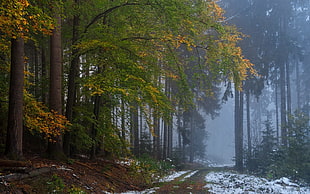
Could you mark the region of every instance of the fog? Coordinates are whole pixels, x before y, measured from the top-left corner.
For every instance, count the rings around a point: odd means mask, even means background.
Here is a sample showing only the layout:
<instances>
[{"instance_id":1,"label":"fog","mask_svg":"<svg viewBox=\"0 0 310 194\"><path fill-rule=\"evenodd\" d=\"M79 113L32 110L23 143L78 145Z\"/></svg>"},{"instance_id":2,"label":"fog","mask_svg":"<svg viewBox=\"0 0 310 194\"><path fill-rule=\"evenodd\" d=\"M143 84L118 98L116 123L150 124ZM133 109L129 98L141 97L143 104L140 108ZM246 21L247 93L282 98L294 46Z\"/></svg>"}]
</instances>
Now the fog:
<instances>
[{"instance_id":1,"label":"fog","mask_svg":"<svg viewBox=\"0 0 310 194\"><path fill-rule=\"evenodd\" d=\"M206 124L208 133L207 148L206 147L207 157L209 160L218 164L233 164L234 152L234 109L233 100L229 98L229 101L223 104L221 109L219 112L219 116L214 119L209 118L206 120Z\"/></svg>"},{"instance_id":2,"label":"fog","mask_svg":"<svg viewBox=\"0 0 310 194\"><path fill-rule=\"evenodd\" d=\"M285 147L288 149L292 148L292 143L288 136L293 134L289 131L294 129L294 123L298 118L297 114L301 113L305 116L309 116L310 94L309 86L310 82L309 76L310 70L309 66L310 60L310 8L310 0L297 0L293 1L283 0L223 0L218 2L226 10L226 20L228 24L236 26L240 31L246 35L240 43L244 56L250 60L254 65L259 75L250 77L249 79L243 82L243 90L236 95L241 96L236 106L234 98L230 98L227 102L223 104L218 116L213 120L207 116L206 123L206 129L208 133L207 146L206 150L208 160L221 164L235 163L235 158L241 157L239 162L241 166L251 166L251 158L259 159L259 150L262 150L267 136L274 139L271 147L275 150ZM305 144L309 144L309 121L305 124L304 138ZM235 134L239 135L237 143L240 148L235 148ZM235 111L237 107L237 116L235 119ZM304 150L309 153L309 147ZM296 155L298 150L293 150ZM307 173L310 169L305 169ZM237 121L237 129L235 124Z\"/></svg>"}]
</instances>

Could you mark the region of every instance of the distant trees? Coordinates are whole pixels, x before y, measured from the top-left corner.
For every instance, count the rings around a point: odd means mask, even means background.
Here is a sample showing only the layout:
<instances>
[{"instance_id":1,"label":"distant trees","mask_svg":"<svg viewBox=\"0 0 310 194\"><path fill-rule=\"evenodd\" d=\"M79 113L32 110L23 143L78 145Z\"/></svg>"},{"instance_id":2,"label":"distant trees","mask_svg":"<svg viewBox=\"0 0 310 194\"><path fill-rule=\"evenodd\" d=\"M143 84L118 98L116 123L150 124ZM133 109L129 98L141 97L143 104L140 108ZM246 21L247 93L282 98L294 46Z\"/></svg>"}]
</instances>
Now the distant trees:
<instances>
[{"instance_id":1,"label":"distant trees","mask_svg":"<svg viewBox=\"0 0 310 194\"><path fill-rule=\"evenodd\" d=\"M228 17L230 22L235 24L242 29L242 32L250 36L240 43L245 55L248 58L254 63L260 77L249 76L249 79L244 82L244 88L246 96L247 128L246 132L248 145L245 153L247 153L246 162L247 168L257 172L262 165L268 168L272 166L273 171L277 171L275 176L279 176L278 172L273 166L279 163L284 164L282 156L289 153L289 149L294 147L289 141L298 138L290 133L293 121L290 118L295 109L304 113L302 114L309 114L307 106L300 105L308 102L306 93L302 94L300 90L303 84L308 83L308 78L301 81L300 72L300 66L305 73L309 69L304 66L306 57L304 54L308 47L304 40L304 35L310 31L307 25L301 25L308 21L306 11L308 7L305 2L299 1L238 1L238 5L234 0L226 0L223 4L231 17ZM268 164L255 164L257 154L257 150L261 149L266 143L267 136L275 140L270 143L274 149L270 155L265 157L270 159ZM267 135L267 131L262 132L261 128L264 120L272 121L266 128L274 128L276 132ZM236 144L244 141L240 138L236 138ZM235 123L237 123L241 116L238 112ZM240 106L238 101L236 104L236 109ZM286 175L295 176L294 174L287 173ZM265 169L267 175L270 169ZM280 157L275 159L275 154ZM251 100L251 96L257 98ZM241 125L246 125L243 121Z\"/></svg>"},{"instance_id":2,"label":"distant trees","mask_svg":"<svg viewBox=\"0 0 310 194\"><path fill-rule=\"evenodd\" d=\"M252 161L248 163L251 171L271 178L275 178L279 177L286 176L290 177L294 179L302 179L308 182L310 180L309 173L309 159L310 161L309 152L309 146L310 146L308 133L309 129L309 117L302 113L297 112L293 115L290 115L289 118L290 125L286 126L289 132L287 135L288 142L288 146L283 145L278 147L277 140L275 136L275 132L271 125L272 123L269 121L266 122L266 127L263 133L262 140L259 145L255 146Z\"/></svg>"}]
</instances>

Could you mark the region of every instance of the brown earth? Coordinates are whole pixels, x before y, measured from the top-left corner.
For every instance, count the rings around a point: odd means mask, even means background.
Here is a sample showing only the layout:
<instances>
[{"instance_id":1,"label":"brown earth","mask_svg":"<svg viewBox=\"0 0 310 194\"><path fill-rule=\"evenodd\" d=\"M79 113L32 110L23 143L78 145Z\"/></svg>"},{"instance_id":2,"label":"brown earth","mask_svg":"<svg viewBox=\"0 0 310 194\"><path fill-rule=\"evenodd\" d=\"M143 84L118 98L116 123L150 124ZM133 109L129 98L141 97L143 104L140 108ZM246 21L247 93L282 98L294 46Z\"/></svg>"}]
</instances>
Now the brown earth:
<instances>
[{"instance_id":1,"label":"brown earth","mask_svg":"<svg viewBox=\"0 0 310 194\"><path fill-rule=\"evenodd\" d=\"M142 173L127 164L123 164L114 160L106 160L102 159L90 160L85 158L71 159L66 162L61 162L38 157L32 157L23 162L17 161L0 160L0 193L6 194L13 193L36 193L40 194L51 193L103 193L107 191L111 193L117 193L124 192L129 190L140 191L150 188L157 187L156 193L165 194L175 193L180 194L190 193L199 194L209 193L207 188L205 188L206 183L203 177L212 169L196 164L183 164L183 168L190 170L200 169L192 176L184 180L184 178L188 173L170 182L151 184L149 179Z\"/></svg>"},{"instance_id":2,"label":"brown earth","mask_svg":"<svg viewBox=\"0 0 310 194\"><path fill-rule=\"evenodd\" d=\"M69 162L59 162L38 157L29 159L25 162L18 162L3 160L0 161L0 193L49 193L53 191L56 193L67 193L75 191L83 191L86 193L103 193L103 191L113 192L123 192L129 190L143 190L150 187L142 173L137 173L129 166L125 164L120 164L115 161L99 159L95 160L81 159L76 159Z\"/></svg>"},{"instance_id":3,"label":"brown earth","mask_svg":"<svg viewBox=\"0 0 310 194\"><path fill-rule=\"evenodd\" d=\"M205 188L206 183L204 180L205 175L210 171L207 169L201 169L192 176L191 177L184 180L183 181L183 177L187 175L186 174L170 182L163 185L157 190L156 189L156 193L163 194L187 194L191 193L196 194L208 194L208 188Z\"/></svg>"}]
</instances>

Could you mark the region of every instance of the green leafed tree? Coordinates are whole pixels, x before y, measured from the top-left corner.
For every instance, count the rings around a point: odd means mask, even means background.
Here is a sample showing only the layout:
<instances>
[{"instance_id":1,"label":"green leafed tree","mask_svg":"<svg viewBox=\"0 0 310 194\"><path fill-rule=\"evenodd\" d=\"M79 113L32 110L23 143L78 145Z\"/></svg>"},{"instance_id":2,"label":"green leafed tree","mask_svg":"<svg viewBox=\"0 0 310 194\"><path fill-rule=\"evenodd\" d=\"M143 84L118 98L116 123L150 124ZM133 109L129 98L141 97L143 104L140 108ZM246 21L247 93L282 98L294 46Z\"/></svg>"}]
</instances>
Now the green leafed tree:
<instances>
[{"instance_id":1,"label":"green leafed tree","mask_svg":"<svg viewBox=\"0 0 310 194\"><path fill-rule=\"evenodd\" d=\"M2 1L0 4L0 28L1 26L0 35L1 40L0 45L4 50L11 47L11 55L10 80L8 117L6 145L5 155L12 159L23 159L23 125L24 85L25 58L24 49L25 42L33 37L32 34L38 32L43 32L47 33L49 28L52 26L49 20L44 21L43 18L48 19L45 14L40 15L41 11L39 8L32 5L27 0L21 1L12 1Z\"/></svg>"}]
</instances>

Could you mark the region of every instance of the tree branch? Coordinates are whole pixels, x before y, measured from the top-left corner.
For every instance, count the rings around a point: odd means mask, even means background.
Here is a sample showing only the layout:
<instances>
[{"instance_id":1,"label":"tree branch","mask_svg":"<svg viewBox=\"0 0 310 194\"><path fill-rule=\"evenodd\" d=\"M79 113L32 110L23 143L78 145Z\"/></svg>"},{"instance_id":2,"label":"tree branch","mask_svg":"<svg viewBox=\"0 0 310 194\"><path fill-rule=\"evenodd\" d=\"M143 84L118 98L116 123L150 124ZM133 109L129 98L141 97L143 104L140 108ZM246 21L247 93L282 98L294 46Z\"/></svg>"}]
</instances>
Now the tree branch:
<instances>
[{"instance_id":1,"label":"tree branch","mask_svg":"<svg viewBox=\"0 0 310 194\"><path fill-rule=\"evenodd\" d=\"M94 17L90 23L85 27L84 32L85 33L87 32L88 28L101 18L104 17L104 22L106 17L109 13L110 13L119 8L127 6L142 5L142 4L138 3L128 3L128 2L114 7L112 7L108 9ZM144 5L149 5L147 4L143 4Z\"/></svg>"},{"instance_id":2,"label":"tree branch","mask_svg":"<svg viewBox=\"0 0 310 194\"><path fill-rule=\"evenodd\" d=\"M132 40L152 40L159 39L161 38L147 37L141 37L138 36L134 37L129 37L121 39L121 41Z\"/></svg>"}]
</instances>

